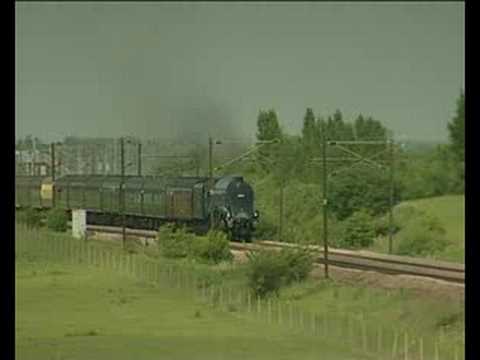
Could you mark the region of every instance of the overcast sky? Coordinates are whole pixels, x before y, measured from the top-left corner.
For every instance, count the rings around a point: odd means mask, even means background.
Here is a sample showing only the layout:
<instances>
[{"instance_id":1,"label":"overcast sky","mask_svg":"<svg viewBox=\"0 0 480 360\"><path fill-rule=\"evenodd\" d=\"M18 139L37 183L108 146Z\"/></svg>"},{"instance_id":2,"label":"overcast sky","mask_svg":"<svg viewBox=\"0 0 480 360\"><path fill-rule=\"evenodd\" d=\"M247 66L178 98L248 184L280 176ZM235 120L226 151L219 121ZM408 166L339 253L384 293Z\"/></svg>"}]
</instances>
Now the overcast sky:
<instances>
[{"instance_id":1,"label":"overcast sky","mask_svg":"<svg viewBox=\"0 0 480 360\"><path fill-rule=\"evenodd\" d=\"M316 115L329 115L338 107L349 121L361 113L379 119L397 135L418 140L447 140L446 126L454 112L456 99L464 85L464 3L276 3L103 3L36 3L16 2L16 137L32 134L48 141L68 135L91 136L118 136L126 134L148 137L195 137L208 135L254 138L259 109L275 108L284 129L292 134L300 132L306 107L312 107Z\"/></svg>"}]
</instances>

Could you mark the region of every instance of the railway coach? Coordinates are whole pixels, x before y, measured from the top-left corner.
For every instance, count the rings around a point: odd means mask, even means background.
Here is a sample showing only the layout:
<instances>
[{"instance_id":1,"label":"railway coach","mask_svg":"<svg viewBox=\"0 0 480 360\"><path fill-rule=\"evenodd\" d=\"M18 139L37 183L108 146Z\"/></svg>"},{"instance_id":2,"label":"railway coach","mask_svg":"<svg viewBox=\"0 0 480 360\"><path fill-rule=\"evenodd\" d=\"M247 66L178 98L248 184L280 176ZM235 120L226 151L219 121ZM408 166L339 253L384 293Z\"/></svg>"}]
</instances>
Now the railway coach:
<instances>
[{"instance_id":1,"label":"railway coach","mask_svg":"<svg viewBox=\"0 0 480 360\"><path fill-rule=\"evenodd\" d=\"M144 176L124 176L124 184L125 202L124 207L126 227L155 230L165 223L185 224L197 233L204 233L211 228L219 228L228 233L232 240L250 241L260 214L254 208L254 192L250 185L240 176L224 176L213 179L213 186L209 190L208 177L166 177ZM40 208L49 208L53 206L69 211L79 208L87 210L87 220L89 224L118 226L122 225L122 194L121 190L122 176L90 175L67 175L57 179L53 184L50 178L25 176L16 178L16 205L22 207L28 206Z\"/></svg>"}]
</instances>

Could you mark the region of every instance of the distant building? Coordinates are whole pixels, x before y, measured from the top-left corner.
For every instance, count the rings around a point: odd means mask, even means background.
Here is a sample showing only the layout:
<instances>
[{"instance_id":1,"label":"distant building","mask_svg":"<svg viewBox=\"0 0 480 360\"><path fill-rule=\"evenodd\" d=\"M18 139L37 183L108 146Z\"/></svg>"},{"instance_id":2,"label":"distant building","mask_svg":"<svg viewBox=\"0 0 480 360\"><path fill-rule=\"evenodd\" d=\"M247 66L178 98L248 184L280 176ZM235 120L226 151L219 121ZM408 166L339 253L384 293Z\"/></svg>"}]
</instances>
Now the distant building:
<instances>
[{"instance_id":1,"label":"distant building","mask_svg":"<svg viewBox=\"0 0 480 360\"><path fill-rule=\"evenodd\" d=\"M16 174L19 175L37 175L46 176L50 174L50 154L43 151L35 150L16 150L15 154Z\"/></svg>"}]
</instances>

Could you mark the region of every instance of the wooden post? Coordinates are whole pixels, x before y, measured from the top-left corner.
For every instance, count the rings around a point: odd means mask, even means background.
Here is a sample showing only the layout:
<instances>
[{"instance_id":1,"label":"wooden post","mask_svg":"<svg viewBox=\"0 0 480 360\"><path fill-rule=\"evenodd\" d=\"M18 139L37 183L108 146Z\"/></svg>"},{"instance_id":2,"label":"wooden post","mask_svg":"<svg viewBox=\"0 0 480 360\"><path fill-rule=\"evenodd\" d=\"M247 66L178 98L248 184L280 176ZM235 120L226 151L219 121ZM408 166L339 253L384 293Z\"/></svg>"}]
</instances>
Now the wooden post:
<instances>
[{"instance_id":1,"label":"wooden post","mask_svg":"<svg viewBox=\"0 0 480 360\"><path fill-rule=\"evenodd\" d=\"M323 336L325 336L326 337L328 333L328 328L327 317L326 313L324 313L323 318Z\"/></svg>"},{"instance_id":2,"label":"wooden post","mask_svg":"<svg viewBox=\"0 0 480 360\"><path fill-rule=\"evenodd\" d=\"M418 360L424 360L424 353L423 338L420 338L419 341L419 355L420 359Z\"/></svg>"},{"instance_id":3,"label":"wooden post","mask_svg":"<svg viewBox=\"0 0 480 360\"><path fill-rule=\"evenodd\" d=\"M291 303L289 303L289 323L291 328L293 328L293 304Z\"/></svg>"},{"instance_id":4,"label":"wooden post","mask_svg":"<svg viewBox=\"0 0 480 360\"><path fill-rule=\"evenodd\" d=\"M300 327L303 332L305 330L304 321L304 312L302 311L299 312L300 323Z\"/></svg>"},{"instance_id":5,"label":"wooden post","mask_svg":"<svg viewBox=\"0 0 480 360\"><path fill-rule=\"evenodd\" d=\"M394 334L394 337L392 349L392 360L397 354L397 349L398 335L396 331Z\"/></svg>"},{"instance_id":6,"label":"wooden post","mask_svg":"<svg viewBox=\"0 0 480 360\"><path fill-rule=\"evenodd\" d=\"M377 332L377 352L380 354L382 350L382 328L383 327L379 326Z\"/></svg>"},{"instance_id":7,"label":"wooden post","mask_svg":"<svg viewBox=\"0 0 480 360\"><path fill-rule=\"evenodd\" d=\"M277 301L278 309L277 308L278 316L278 322L281 326L282 322L282 305L280 301Z\"/></svg>"},{"instance_id":8,"label":"wooden post","mask_svg":"<svg viewBox=\"0 0 480 360\"><path fill-rule=\"evenodd\" d=\"M408 350L409 346L408 341L408 334L406 331L404 334L404 360L408 360Z\"/></svg>"},{"instance_id":9,"label":"wooden post","mask_svg":"<svg viewBox=\"0 0 480 360\"><path fill-rule=\"evenodd\" d=\"M366 353L368 349L367 338L366 324L364 316L362 316L362 322L361 320L362 326L362 339L363 349Z\"/></svg>"},{"instance_id":10,"label":"wooden post","mask_svg":"<svg viewBox=\"0 0 480 360\"><path fill-rule=\"evenodd\" d=\"M272 322L271 315L272 315L271 312L271 299L269 298L267 302L268 307L267 312L267 317L268 315L267 319L268 323L271 323Z\"/></svg>"},{"instance_id":11,"label":"wooden post","mask_svg":"<svg viewBox=\"0 0 480 360\"><path fill-rule=\"evenodd\" d=\"M434 360L439 360L439 351L437 338L435 338L434 343Z\"/></svg>"},{"instance_id":12,"label":"wooden post","mask_svg":"<svg viewBox=\"0 0 480 360\"><path fill-rule=\"evenodd\" d=\"M353 327L353 322L350 316L349 318L347 314L348 326L348 335L351 342L353 344L355 343Z\"/></svg>"}]
</instances>

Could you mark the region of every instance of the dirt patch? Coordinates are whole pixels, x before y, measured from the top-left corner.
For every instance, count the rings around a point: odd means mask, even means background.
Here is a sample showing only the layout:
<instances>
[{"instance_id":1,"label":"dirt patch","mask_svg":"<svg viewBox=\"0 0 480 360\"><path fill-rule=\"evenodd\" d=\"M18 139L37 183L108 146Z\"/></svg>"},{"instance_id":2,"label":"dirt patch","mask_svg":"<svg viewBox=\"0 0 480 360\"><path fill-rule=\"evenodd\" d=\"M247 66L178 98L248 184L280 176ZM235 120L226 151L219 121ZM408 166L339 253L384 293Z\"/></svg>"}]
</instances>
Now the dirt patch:
<instances>
[{"instance_id":1,"label":"dirt patch","mask_svg":"<svg viewBox=\"0 0 480 360\"><path fill-rule=\"evenodd\" d=\"M464 301L465 291L465 286L462 284L451 283L446 281L410 275L394 275L384 274L372 271L367 271L329 266L329 274L331 278L339 282L376 288L391 289L397 289L402 288L411 290L419 296L433 297L432 296L441 297L453 301ZM313 278L324 279L324 265L315 265L315 268L312 273Z\"/></svg>"},{"instance_id":2,"label":"dirt patch","mask_svg":"<svg viewBox=\"0 0 480 360\"><path fill-rule=\"evenodd\" d=\"M398 289L402 288L411 290L419 296L427 296L425 297L439 296L448 300L455 301L464 301L465 287L463 284L456 284L445 281L417 276L407 275L395 275L383 274L378 272L353 269L349 269L333 266L329 266L329 276L336 281L350 285L362 286L375 288L388 289ZM320 279L324 279L324 266L320 264L316 264L314 269L311 274L313 278ZM246 252L238 250L231 250L237 263L245 263L247 260Z\"/></svg>"}]
</instances>

